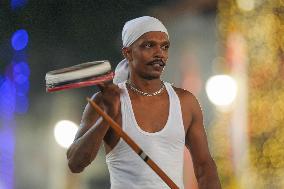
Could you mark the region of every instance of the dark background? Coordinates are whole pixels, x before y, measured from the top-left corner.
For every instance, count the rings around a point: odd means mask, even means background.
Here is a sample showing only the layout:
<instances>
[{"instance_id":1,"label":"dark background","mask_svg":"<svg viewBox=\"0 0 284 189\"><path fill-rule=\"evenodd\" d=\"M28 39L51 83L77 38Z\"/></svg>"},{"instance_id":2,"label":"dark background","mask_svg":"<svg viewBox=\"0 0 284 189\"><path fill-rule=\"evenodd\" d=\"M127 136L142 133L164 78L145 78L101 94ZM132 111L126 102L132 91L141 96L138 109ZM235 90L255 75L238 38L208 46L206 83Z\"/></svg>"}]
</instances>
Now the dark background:
<instances>
[{"instance_id":1,"label":"dark background","mask_svg":"<svg viewBox=\"0 0 284 189\"><path fill-rule=\"evenodd\" d=\"M43 1L31 0L26 2L25 6L19 8L13 9L9 1L0 3L0 75L4 75L7 70L12 59L18 59L14 56L21 56L23 53L30 67L30 74L29 109L25 118L20 118L31 120L36 118L41 121L49 120L51 111L49 108L48 103L58 96L72 93L84 98L77 98L79 104L85 104L85 100L84 96L91 96L98 88L92 87L78 89L50 94L45 92L45 74L49 71L93 60L110 60L113 67L122 59L121 50L121 31L124 24L127 20L144 15L150 7L166 5L179 2L177 1L148 0L142 1L134 0L130 1L122 0L110 0L106 1L100 0L93 1L87 0L51 0ZM25 29L29 35L29 41L27 47L15 55L10 43L10 39L13 33L19 29ZM80 119L81 114L74 118L76 120Z\"/></svg>"}]
</instances>

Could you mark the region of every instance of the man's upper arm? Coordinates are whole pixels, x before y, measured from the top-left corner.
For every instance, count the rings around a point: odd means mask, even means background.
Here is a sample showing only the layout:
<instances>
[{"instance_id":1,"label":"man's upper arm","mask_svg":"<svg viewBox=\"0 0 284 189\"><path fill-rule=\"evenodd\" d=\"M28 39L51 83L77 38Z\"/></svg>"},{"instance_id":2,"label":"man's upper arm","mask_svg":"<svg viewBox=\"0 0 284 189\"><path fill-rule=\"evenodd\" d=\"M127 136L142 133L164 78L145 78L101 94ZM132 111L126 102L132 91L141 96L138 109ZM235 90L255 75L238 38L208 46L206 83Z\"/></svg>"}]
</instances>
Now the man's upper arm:
<instances>
[{"instance_id":1,"label":"man's upper arm","mask_svg":"<svg viewBox=\"0 0 284 189\"><path fill-rule=\"evenodd\" d=\"M186 130L185 142L187 147L190 151L193 163L194 169L195 174L198 181L199 188L208 188L221 189L220 181L219 181L216 167L215 163L210 154L208 146L206 134L205 129L203 123L203 117L201 109L199 104L197 100L190 92L184 91L182 97L182 108L187 111L183 111L183 117L190 117L190 121L184 122ZM188 119L183 119L186 120Z\"/></svg>"},{"instance_id":2,"label":"man's upper arm","mask_svg":"<svg viewBox=\"0 0 284 189\"><path fill-rule=\"evenodd\" d=\"M80 126L76 134L75 139L76 140L85 134L93 125L98 119L100 117L92 106L88 103L85 108L83 113L81 121ZM92 100L94 100L97 104L101 106L100 95L100 93L97 93L92 96Z\"/></svg>"},{"instance_id":3,"label":"man's upper arm","mask_svg":"<svg viewBox=\"0 0 284 189\"><path fill-rule=\"evenodd\" d=\"M187 131L185 140L187 148L191 151L192 159L195 165L200 165L207 162L207 161L211 159L211 156L209 151L207 139L205 129L203 123L203 117L201 108L196 98L191 94L189 94L187 98L187 102L188 104L191 108L192 118L189 126Z\"/></svg>"}]
</instances>

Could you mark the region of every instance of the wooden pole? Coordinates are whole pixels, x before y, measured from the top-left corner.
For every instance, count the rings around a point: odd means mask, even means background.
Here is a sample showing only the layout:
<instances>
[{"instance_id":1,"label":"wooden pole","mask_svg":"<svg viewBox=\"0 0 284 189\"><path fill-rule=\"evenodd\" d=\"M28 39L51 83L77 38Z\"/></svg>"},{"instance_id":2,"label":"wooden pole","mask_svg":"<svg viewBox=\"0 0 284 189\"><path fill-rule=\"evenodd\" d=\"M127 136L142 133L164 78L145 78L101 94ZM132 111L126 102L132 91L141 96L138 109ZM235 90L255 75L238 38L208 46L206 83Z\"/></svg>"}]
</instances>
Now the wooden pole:
<instances>
[{"instance_id":1,"label":"wooden pole","mask_svg":"<svg viewBox=\"0 0 284 189\"><path fill-rule=\"evenodd\" d=\"M115 121L102 110L95 102L88 98L87 99L88 101L97 112L100 115L108 122L110 126L131 148L144 160L163 181L172 189L179 189L178 187L165 173L146 153L128 136Z\"/></svg>"}]
</instances>

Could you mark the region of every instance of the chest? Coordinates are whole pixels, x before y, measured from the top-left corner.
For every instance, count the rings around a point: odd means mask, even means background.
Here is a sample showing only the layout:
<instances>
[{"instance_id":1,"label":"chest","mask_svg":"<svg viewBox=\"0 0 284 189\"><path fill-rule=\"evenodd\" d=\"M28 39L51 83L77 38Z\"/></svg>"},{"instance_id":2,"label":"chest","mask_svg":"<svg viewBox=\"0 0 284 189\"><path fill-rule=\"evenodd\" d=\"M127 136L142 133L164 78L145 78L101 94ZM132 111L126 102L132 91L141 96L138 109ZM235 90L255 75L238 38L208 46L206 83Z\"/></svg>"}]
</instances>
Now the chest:
<instances>
[{"instance_id":1,"label":"chest","mask_svg":"<svg viewBox=\"0 0 284 189\"><path fill-rule=\"evenodd\" d=\"M170 111L170 101L168 96L165 92L164 94L160 96L148 97L136 97L132 94L130 97L132 106L132 110L134 114L135 119L139 127L144 131L153 133L162 130L165 126L168 120L169 115Z\"/></svg>"}]
</instances>

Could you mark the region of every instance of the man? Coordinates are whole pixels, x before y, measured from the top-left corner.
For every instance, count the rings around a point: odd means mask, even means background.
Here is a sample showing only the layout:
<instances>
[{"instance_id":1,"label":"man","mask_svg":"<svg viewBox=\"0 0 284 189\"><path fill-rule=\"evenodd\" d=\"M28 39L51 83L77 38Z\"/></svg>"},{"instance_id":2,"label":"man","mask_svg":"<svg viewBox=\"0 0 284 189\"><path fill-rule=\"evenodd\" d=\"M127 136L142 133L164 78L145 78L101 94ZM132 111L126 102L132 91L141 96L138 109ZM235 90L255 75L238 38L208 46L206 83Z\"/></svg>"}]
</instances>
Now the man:
<instances>
[{"instance_id":1,"label":"man","mask_svg":"<svg viewBox=\"0 0 284 189\"><path fill-rule=\"evenodd\" d=\"M170 44L167 30L160 21L152 17L145 16L128 21L125 25L122 33L123 47L122 51L125 58L117 67L113 84L105 83L100 85L101 91L94 96L93 100L99 104L122 128L160 167L180 188L184 188L183 183L183 159L184 145L190 150L198 183L200 189L221 189L215 164L209 153L205 131L203 125L202 111L196 98L188 91L174 87L160 79L161 75L168 58L168 51ZM152 189L169 188L127 145L94 110L91 106L87 105L82 118L81 127L76 136L75 140L67 152L68 164L72 172L79 173L94 160L101 144L104 140L106 159L110 174L112 189L139 188Z\"/></svg>"}]
</instances>

